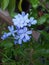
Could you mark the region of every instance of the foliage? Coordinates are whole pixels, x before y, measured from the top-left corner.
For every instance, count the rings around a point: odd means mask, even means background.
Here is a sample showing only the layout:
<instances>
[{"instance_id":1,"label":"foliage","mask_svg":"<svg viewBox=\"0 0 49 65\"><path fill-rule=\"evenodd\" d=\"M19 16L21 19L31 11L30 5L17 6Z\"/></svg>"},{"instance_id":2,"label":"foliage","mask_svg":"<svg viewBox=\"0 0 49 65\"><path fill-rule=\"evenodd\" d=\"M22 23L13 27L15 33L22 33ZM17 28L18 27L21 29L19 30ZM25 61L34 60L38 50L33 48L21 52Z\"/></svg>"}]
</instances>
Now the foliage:
<instances>
[{"instance_id":1,"label":"foliage","mask_svg":"<svg viewBox=\"0 0 49 65\"><path fill-rule=\"evenodd\" d=\"M1 3L1 8L4 10L8 8L9 12L13 12L15 8L16 0L2 0Z\"/></svg>"},{"instance_id":2,"label":"foliage","mask_svg":"<svg viewBox=\"0 0 49 65\"><path fill-rule=\"evenodd\" d=\"M35 18L38 22L36 25L32 26L31 27L35 28L33 29L39 32L40 34L40 35L38 39L39 40L35 40L33 36L32 37L30 41L26 43L21 44L23 45L15 44L14 45L14 41L12 37L9 38L5 40L4 41L0 39L0 64L5 65L49 65L49 8L48 10L49 5L48 8L46 5L48 1L49 3L49 0L26 0L29 1L30 5L30 7L27 12L25 10L26 14L28 12L29 13L29 17L31 17L31 16ZM11 16L12 17L19 12L23 11L22 7L21 3L22 4L23 0L22 1L22 3L21 0L0 0L0 7L4 12L4 10L8 10ZM0 35L1 36L1 34L3 34L3 32L7 31L7 29L4 30L5 27L7 26L7 25L3 23L2 22L2 26L1 24L0 27L2 30L2 32ZM16 9L14 8L18 9L18 12L14 10ZM43 27L44 24L45 27ZM6 25L6 26L3 26L5 25Z\"/></svg>"}]
</instances>

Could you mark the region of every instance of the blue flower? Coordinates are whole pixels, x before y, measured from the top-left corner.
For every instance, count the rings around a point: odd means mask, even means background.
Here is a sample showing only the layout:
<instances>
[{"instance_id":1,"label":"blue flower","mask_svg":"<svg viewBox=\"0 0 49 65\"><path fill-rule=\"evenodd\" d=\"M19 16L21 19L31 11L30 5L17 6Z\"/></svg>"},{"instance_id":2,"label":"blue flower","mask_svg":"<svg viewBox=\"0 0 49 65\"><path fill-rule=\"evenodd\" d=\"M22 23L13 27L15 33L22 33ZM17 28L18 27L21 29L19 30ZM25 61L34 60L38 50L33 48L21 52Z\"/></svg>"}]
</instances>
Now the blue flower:
<instances>
[{"instance_id":1,"label":"blue flower","mask_svg":"<svg viewBox=\"0 0 49 65\"><path fill-rule=\"evenodd\" d=\"M22 43L22 41L25 42L29 41L31 37L31 36L28 35L32 34L32 31L27 29L27 27L25 27L19 30L17 30L17 36L15 38L15 43L23 44Z\"/></svg>"},{"instance_id":2,"label":"blue flower","mask_svg":"<svg viewBox=\"0 0 49 65\"><path fill-rule=\"evenodd\" d=\"M8 28L10 32L8 33L5 32L1 38L2 39L4 40L5 39L12 35L13 35L14 38L16 32L18 31L16 30L14 30L14 26L8 26Z\"/></svg>"},{"instance_id":3,"label":"blue flower","mask_svg":"<svg viewBox=\"0 0 49 65\"><path fill-rule=\"evenodd\" d=\"M22 44L22 40L20 39L16 40L15 38L14 43L15 44Z\"/></svg>"},{"instance_id":4,"label":"blue flower","mask_svg":"<svg viewBox=\"0 0 49 65\"><path fill-rule=\"evenodd\" d=\"M19 28L24 28L22 27L27 26L28 21L29 23L28 14L25 15L25 12L22 12L22 14L19 14L14 17L14 19L12 19L13 22L15 26L17 26Z\"/></svg>"},{"instance_id":5,"label":"blue flower","mask_svg":"<svg viewBox=\"0 0 49 65\"><path fill-rule=\"evenodd\" d=\"M32 16L30 19L28 18L29 16L28 12L26 15L25 12L22 12L22 14L19 14L14 17L14 19L12 19L13 22L15 26L17 26L19 28L23 28L24 26L28 26L35 25L37 23L37 19L36 21Z\"/></svg>"},{"instance_id":6,"label":"blue flower","mask_svg":"<svg viewBox=\"0 0 49 65\"><path fill-rule=\"evenodd\" d=\"M21 16L25 16L25 12L20 13L23 15Z\"/></svg>"},{"instance_id":7,"label":"blue flower","mask_svg":"<svg viewBox=\"0 0 49 65\"><path fill-rule=\"evenodd\" d=\"M10 36L11 34L12 33L7 33L5 32L1 38L3 40L4 40Z\"/></svg>"},{"instance_id":8,"label":"blue flower","mask_svg":"<svg viewBox=\"0 0 49 65\"><path fill-rule=\"evenodd\" d=\"M37 20L34 19L34 17L30 17L30 22L29 20L28 26L34 25L37 24Z\"/></svg>"},{"instance_id":9,"label":"blue flower","mask_svg":"<svg viewBox=\"0 0 49 65\"><path fill-rule=\"evenodd\" d=\"M29 14L27 13L26 15L25 12L22 12L22 13L15 16L14 15L14 19L12 19L13 23L14 23L14 26L12 24L12 26L8 26L9 33L8 31L8 33L4 33L4 35L0 38L4 40L5 39L12 35L14 38L14 43L16 44L19 43L17 44L22 44L22 42L26 42L29 41L31 37L30 34L32 34L32 30L29 30L28 27L32 26L30 25L35 25L37 22L37 20L36 20L32 17L29 18ZM15 29L14 31L14 27L15 26L16 31Z\"/></svg>"},{"instance_id":10,"label":"blue flower","mask_svg":"<svg viewBox=\"0 0 49 65\"><path fill-rule=\"evenodd\" d=\"M14 26L12 25L13 26L8 26L9 32L10 30L11 36L12 34L14 38L16 32L18 31L16 30L14 30Z\"/></svg>"},{"instance_id":11,"label":"blue flower","mask_svg":"<svg viewBox=\"0 0 49 65\"><path fill-rule=\"evenodd\" d=\"M30 23L33 25L37 24L37 20L36 20L32 17L30 17Z\"/></svg>"}]
</instances>

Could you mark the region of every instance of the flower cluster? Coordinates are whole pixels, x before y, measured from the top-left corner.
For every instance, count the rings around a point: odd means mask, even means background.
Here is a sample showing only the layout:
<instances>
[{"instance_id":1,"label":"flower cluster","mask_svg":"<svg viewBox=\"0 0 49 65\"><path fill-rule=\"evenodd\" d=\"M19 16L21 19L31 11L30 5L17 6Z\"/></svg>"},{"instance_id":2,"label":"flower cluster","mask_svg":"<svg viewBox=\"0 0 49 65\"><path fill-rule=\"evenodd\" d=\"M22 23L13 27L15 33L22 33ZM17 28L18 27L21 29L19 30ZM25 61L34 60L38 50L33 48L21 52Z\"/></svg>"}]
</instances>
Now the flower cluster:
<instances>
[{"instance_id":1,"label":"flower cluster","mask_svg":"<svg viewBox=\"0 0 49 65\"><path fill-rule=\"evenodd\" d=\"M33 17L30 17L30 19L28 18L29 14L27 13L26 15L25 12L22 12L22 14L17 14L19 15L14 16L14 19L12 19L14 26L12 25L13 26L8 26L8 30L11 32L7 33L5 32L3 36L0 38L4 40L5 39L12 35L14 38L14 43L16 44L19 43L17 44L22 44L22 42L26 42L30 40L32 32L32 30L29 30L28 27L32 26L30 25L35 25L37 23L37 19L36 21Z\"/></svg>"},{"instance_id":2,"label":"flower cluster","mask_svg":"<svg viewBox=\"0 0 49 65\"><path fill-rule=\"evenodd\" d=\"M14 25L18 27L19 28L23 28L24 26L28 26L35 25L37 22L38 21L33 19L35 18L31 17L30 18L29 20L28 16L29 16L28 12L25 16L25 12L22 12L22 14L19 14L14 17L13 21Z\"/></svg>"}]
</instances>

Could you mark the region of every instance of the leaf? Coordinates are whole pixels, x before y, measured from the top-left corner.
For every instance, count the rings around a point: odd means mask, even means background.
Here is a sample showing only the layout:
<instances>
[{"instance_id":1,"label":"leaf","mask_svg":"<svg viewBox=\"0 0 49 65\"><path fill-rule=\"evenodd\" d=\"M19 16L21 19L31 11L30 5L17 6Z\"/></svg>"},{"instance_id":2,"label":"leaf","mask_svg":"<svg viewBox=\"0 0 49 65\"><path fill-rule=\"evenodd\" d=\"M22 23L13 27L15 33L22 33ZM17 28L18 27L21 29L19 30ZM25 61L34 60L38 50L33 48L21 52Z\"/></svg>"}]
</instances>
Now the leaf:
<instances>
[{"instance_id":1,"label":"leaf","mask_svg":"<svg viewBox=\"0 0 49 65\"><path fill-rule=\"evenodd\" d=\"M34 8L36 8L38 6L39 2L39 0L30 0L31 3Z\"/></svg>"},{"instance_id":2,"label":"leaf","mask_svg":"<svg viewBox=\"0 0 49 65\"><path fill-rule=\"evenodd\" d=\"M47 38L45 39L49 41L49 34L47 32L43 31L40 33L42 34L44 38Z\"/></svg>"},{"instance_id":3,"label":"leaf","mask_svg":"<svg viewBox=\"0 0 49 65\"><path fill-rule=\"evenodd\" d=\"M9 0L2 0L1 7L4 11L7 7L9 3Z\"/></svg>"},{"instance_id":4,"label":"leaf","mask_svg":"<svg viewBox=\"0 0 49 65\"><path fill-rule=\"evenodd\" d=\"M11 48L13 45L14 44L10 41L6 40L4 40L1 44L2 47L7 48Z\"/></svg>"},{"instance_id":5,"label":"leaf","mask_svg":"<svg viewBox=\"0 0 49 65\"><path fill-rule=\"evenodd\" d=\"M46 22L47 18L47 15L44 15L38 19L38 24L42 24Z\"/></svg>"},{"instance_id":6,"label":"leaf","mask_svg":"<svg viewBox=\"0 0 49 65\"><path fill-rule=\"evenodd\" d=\"M8 8L9 12L12 13L13 12L15 8L16 0L10 0Z\"/></svg>"}]
</instances>

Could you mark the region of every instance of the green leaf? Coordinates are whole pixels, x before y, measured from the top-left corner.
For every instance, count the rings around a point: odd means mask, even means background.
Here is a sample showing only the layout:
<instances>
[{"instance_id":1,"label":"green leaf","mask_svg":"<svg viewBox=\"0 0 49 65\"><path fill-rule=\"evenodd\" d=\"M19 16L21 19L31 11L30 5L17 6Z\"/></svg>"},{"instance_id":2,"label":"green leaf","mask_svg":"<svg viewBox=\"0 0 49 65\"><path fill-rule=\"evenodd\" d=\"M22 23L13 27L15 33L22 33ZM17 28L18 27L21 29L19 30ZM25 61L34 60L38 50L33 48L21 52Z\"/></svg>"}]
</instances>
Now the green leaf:
<instances>
[{"instance_id":1,"label":"green leaf","mask_svg":"<svg viewBox=\"0 0 49 65\"><path fill-rule=\"evenodd\" d=\"M7 7L9 3L9 0L2 0L1 7L4 11Z\"/></svg>"},{"instance_id":2,"label":"green leaf","mask_svg":"<svg viewBox=\"0 0 49 65\"><path fill-rule=\"evenodd\" d=\"M10 0L8 8L9 12L12 13L13 12L15 8L16 0Z\"/></svg>"},{"instance_id":3,"label":"green leaf","mask_svg":"<svg viewBox=\"0 0 49 65\"><path fill-rule=\"evenodd\" d=\"M47 15L44 15L38 19L38 24L42 24L46 22L47 18Z\"/></svg>"},{"instance_id":4,"label":"green leaf","mask_svg":"<svg viewBox=\"0 0 49 65\"><path fill-rule=\"evenodd\" d=\"M5 48L10 48L14 45L13 44L11 41L5 40L3 41L2 42L0 46L4 47Z\"/></svg>"},{"instance_id":5,"label":"green leaf","mask_svg":"<svg viewBox=\"0 0 49 65\"><path fill-rule=\"evenodd\" d=\"M47 32L43 31L41 33L45 39L46 38L49 42L49 34Z\"/></svg>"},{"instance_id":6,"label":"green leaf","mask_svg":"<svg viewBox=\"0 0 49 65\"><path fill-rule=\"evenodd\" d=\"M34 8L36 8L38 6L39 2L39 0L30 0L31 3Z\"/></svg>"}]
</instances>

